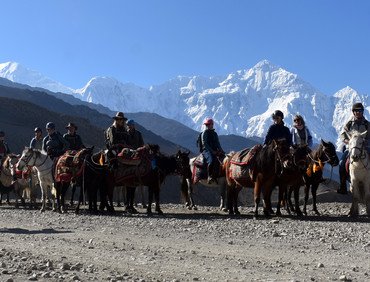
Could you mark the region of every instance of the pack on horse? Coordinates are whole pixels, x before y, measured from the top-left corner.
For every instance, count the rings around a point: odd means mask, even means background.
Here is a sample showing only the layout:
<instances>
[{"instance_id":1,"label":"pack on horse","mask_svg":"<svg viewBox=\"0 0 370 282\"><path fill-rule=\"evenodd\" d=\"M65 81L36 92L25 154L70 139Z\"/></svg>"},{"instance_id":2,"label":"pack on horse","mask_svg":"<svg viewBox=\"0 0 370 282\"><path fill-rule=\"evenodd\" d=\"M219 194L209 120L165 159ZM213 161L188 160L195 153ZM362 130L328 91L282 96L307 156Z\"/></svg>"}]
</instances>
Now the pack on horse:
<instances>
[{"instance_id":1,"label":"pack on horse","mask_svg":"<svg viewBox=\"0 0 370 282\"><path fill-rule=\"evenodd\" d=\"M27 147L23 151L19 160L16 166L18 170L23 170L26 166L35 167L37 171L38 178L40 183L39 184L41 188L41 193L42 203L40 211L42 212L45 211L46 205L46 199L48 195L48 190L50 193L53 186L53 161L45 152ZM53 197L53 210L55 210L55 203Z\"/></svg>"},{"instance_id":2,"label":"pack on horse","mask_svg":"<svg viewBox=\"0 0 370 282\"><path fill-rule=\"evenodd\" d=\"M310 188L312 193L313 205L313 210L316 214L320 214L317 209L316 202L317 190L319 185L323 180L323 169L326 163L330 164L332 167L339 165L339 160L336 153L335 146L330 142L326 142L322 140L318 147L308 154L309 163L306 171L303 176L304 178L305 196L303 212L306 216L307 212L307 205L309 194ZM299 207L299 191L301 184L297 184L291 186L288 191L287 197L287 201L288 209L297 212L295 213L301 217L302 213ZM293 207L291 200L291 195L294 190L295 207Z\"/></svg>"},{"instance_id":3,"label":"pack on horse","mask_svg":"<svg viewBox=\"0 0 370 282\"><path fill-rule=\"evenodd\" d=\"M94 147L84 148L77 151L73 151L69 150L57 159L54 172L54 177L55 181L54 184L56 191L57 206L58 210L63 213L66 212L65 201L65 195L69 187L72 182L76 183L80 188L80 196L83 192L82 183L82 179L85 162L85 157L92 155Z\"/></svg>"},{"instance_id":4,"label":"pack on horse","mask_svg":"<svg viewBox=\"0 0 370 282\"><path fill-rule=\"evenodd\" d=\"M360 133L356 131L349 132L350 138L348 146L349 148L349 162L350 186L350 190L352 194L352 204L350 209L349 216L356 217L359 213L358 203L362 203L366 205L366 212L369 217L370 215L370 155L367 149L367 141L366 139L367 131Z\"/></svg>"},{"instance_id":5,"label":"pack on horse","mask_svg":"<svg viewBox=\"0 0 370 282\"><path fill-rule=\"evenodd\" d=\"M239 214L237 203L238 194L242 187L254 187L254 201L255 207L254 212L254 216L257 217L261 191L263 195L264 205L263 211L266 216L269 216L272 210L271 207L271 193L276 177L282 174L283 170L292 166L292 160L289 146L285 139L280 140L272 140L269 145L261 146L262 145L257 145L250 150L240 151L230 156L225 160L224 165L226 171L226 175L228 187L228 206L230 214ZM250 151L252 155L248 154Z\"/></svg>"},{"instance_id":6,"label":"pack on horse","mask_svg":"<svg viewBox=\"0 0 370 282\"><path fill-rule=\"evenodd\" d=\"M185 200L185 204L188 209L192 209L197 210L193 197L193 185L199 183L204 186L214 188L218 188L220 192L221 200L220 205L220 209L227 208L225 207L226 199L226 183L225 172L222 163L225 156L221 155L216 156L214 168L214 173L216 177L216 181L209 183L207 177L207 164L202 154L201 154L196 157L189 160L189 170L185 170L185 173L182 178L181 185L181 192L182 196Z\"/></svg>"}]
</instances>

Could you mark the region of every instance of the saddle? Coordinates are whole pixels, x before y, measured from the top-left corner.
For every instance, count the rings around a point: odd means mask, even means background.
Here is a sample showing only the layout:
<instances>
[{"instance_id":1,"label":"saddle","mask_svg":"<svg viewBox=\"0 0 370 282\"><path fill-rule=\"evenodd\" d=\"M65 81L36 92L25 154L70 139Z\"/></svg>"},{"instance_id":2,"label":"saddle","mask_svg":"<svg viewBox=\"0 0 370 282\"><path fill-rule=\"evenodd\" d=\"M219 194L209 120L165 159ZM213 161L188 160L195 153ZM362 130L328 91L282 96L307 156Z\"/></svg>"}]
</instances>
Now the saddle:
<instances>
[{"instance_id":1,"label":"saddle","mask_svg":"<svg viewBox=\"0 0 370 282\"><path fill-rule=\"evenodd\" d=\"M82 172L82 166L80 166L78 158L76 158L76 156L78 152L73 150L68 150L65 154L61 156L56 160L55 167L55 181L58 182L68 182L72 181L73 177L80 176Z\"/></svg>"},{"instance_id":2,"label":"saddle","mask_svg":"<svg viewBox=\"0 0 370 282\"><path fill-rule=\"evenodd\" d=\"M127 165L131 165L136 166L140 164L145 151L145 147L141 147L136 150L135 150L128 148L123 148L119 154L117 155L119 163Z\"/></svg>"},{"instance_id":3,"label":"saddle","mask_svg":"<svg viewBox=\"0 0 370 282\"><path fill-rule=\"evenodd\" d=\"M262 149L262 145L258 144L251 148L247 148L243 150L238 152L231 158L230 163L231 165L229 171L229 177L239 182L243 181L249 177L254 180L255 176L253 171L255 163L255 159L258 152Z\"/></svg>"},{"instance_id":4,"label":"saddle","mask_svg":"<svg viewBox=\"0 0 370 282\"><path fill-rule=\"evenodd\" d=\"M114 169L116 182L121 182L121 181L133 178L140 178L148 174L152 169L152 164L153 156L150 152L149 148L146 145L135 150L128 148L123 148L117 156L118 166Z\"/></svg>"}]
</instances>

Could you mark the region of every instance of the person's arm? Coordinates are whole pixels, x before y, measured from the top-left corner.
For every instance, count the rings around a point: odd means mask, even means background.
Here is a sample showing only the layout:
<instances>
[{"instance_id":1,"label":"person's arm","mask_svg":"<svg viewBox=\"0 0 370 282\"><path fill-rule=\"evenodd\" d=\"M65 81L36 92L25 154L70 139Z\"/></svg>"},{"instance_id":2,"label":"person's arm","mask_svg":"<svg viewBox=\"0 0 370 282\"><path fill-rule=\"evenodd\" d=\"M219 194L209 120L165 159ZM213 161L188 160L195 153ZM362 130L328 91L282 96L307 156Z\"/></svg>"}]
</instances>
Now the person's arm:
<instances>
[{"instance_id":1,"label":"person's arm","mask_svg":"<svg viewBox=\"0 0 370 282\"><path fill-rule=\"evenodd\" d=\"M82 141L81 137L80 136L80 135L75 136L77 137L77 142L79 150L80 149L86 148Z\"/></svg>"},{"instance_id":2,"label":"person's arm","mask_svg":"<svg viewBox=\"0 0 370 282\"><path fill-rule=\"evenodd\" d=\"M308 128L306 128L307 130L307 141L308 147L312 147L313 143L312 135L311 134Z\"/></svg>"},{"instance_id":3,"label":"person's arm","mask_svg":"<svg viewBox=\"0 0 370 282\"><path fill-rule=\"evenodd\" d=\"M30 142L30 143L29 147L33 149L35 148L36 139L34 137Z\"/></svg>"},{"instance_id":4,"label":"person's arm","mask_svg":"<svg viewBox=\"0 0 370 282\"><path fill-rule=\"evenodd\" d=\"M209 145L209 135L207 131L207 130L203 132L201 136L203 148L206 150L207 150L213 154L214 153L212 149Z\"/></svg>"},{"instance_id":5,"label":"person's arm","mask_svg":"<svg viewBox=\"0 0 370 282\"><path fill-rule=\"evenodd\" d=\"M139 144L139 148L140 147L144 146L144 143L143 138L141 132L138 131L139 140L138 144L139 142L138 146Z\"/></svg>"},{"instance_id":6,"label":"person's arm","mask_svg":"<svg viewBox=\"0 0 370 282\"><path fill-rule=\"evenodd\" d=\"M348 122L347 122L343 129L342 134L341 132L340 138L343 143L347 145L349 141L350 138L349 137L348 132L350 131L351 125L352 122L350 121Z\"/></svg>"},{"instance_id":7,"label":"person's arm","mask_svg":"<svg viewBox=\"0 0 370 282\"><path fill-rule=\"evenodd\" d=\"M262 144L267 145L269 144L271 140L272 130L272 126L270 126L267 133L265 137L264 143Z\"/></svg>"},{"instance_id":8,"label":"person's arm","mask_svg":"<svg viewBox=\"0 0 370 282\"><path fill-rule=\"evenodd\" d=\"M295 128L293 128L295 127L291 128L290 132L292 137L292 141L293 145L297 145L297 143L296 136L294 132L295 132Z\"/></svg>"},{"instance_id":9,"label":"person's arm","mask_svg":"<svg viewBox=\"0 0 370 282\"><path fill-rule=\"evenodd\" d=\"M221 146L221 144L220 144L218 135L215 131L216 146L217 145L218 150L222 152L223 153L225 153Z\"/></svg>"}]
</instances>

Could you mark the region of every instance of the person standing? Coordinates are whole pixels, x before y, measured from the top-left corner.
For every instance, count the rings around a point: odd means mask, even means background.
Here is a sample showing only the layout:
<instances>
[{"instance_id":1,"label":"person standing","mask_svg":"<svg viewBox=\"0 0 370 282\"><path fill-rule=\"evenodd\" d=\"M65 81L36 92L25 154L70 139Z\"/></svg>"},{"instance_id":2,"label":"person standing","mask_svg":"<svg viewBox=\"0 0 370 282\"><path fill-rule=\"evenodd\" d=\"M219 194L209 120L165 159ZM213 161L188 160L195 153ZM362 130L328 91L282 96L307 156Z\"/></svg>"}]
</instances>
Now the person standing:
<instances>
[{"instance_id":1,"label":"person standing","mask_svg":"<svg viewBox=\"0 0 370 282\"><path fill-rule=\"evenodd\" d=\"M339 163L340 186L337 190L337 193L342 194L347 194L347 180L346 163L349 153L347 146L350 138L349 133L351 130L355 130L361 133L367 131L366 139L367 141L367 150L370 154L370 146L369 141L370 143L369 121L365 118L363 114L364 112L364 108L363 104L358 102L353 104L352 109L352 113L353 115L351 119L346 123L340 136L340 138L344 145L343 154Z\"/></svg>"},{"instance_id":2,"label":"person standing","mask_svg":"<svg viewBox=\"0 0 370 282\"><path fill-rule=\"evenodd\" d=\"M34 138L31 139L29 147L33 149L42 150L43 140L42 133L42 129L40 127L36 127L34 130L34 134L35 134Z\"/></svg>"}]
</instances>

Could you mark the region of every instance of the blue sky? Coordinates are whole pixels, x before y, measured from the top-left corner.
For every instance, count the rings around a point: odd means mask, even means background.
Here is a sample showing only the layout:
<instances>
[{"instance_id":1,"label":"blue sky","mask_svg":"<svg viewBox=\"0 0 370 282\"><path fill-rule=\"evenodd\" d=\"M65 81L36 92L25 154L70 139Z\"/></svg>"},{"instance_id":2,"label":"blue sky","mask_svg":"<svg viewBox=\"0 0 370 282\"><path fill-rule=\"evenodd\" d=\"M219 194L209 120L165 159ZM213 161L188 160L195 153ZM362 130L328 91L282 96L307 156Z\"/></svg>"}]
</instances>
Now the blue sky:
<instances>
[{"instance_id":1,"label":"blue sky","mask_svg":"<svg viewBox=\"0 0 370 282\"><path fill-rule=\"evenodd\" d=\"M370 1L314 0L269 1L213 0L153 0L143 1L107 0L103 1L85 0L2 0L0 4L0 62L13 61L40 72L70 87L77 88L84 86L92 76L112 76L123 82L130 82L146 87L164 82L179 75L224 75L240 69L247 69L264 59L295 73L325 93L331 94L348 85L364 94L370 94Z\"/></svg>"}]
</instances>

